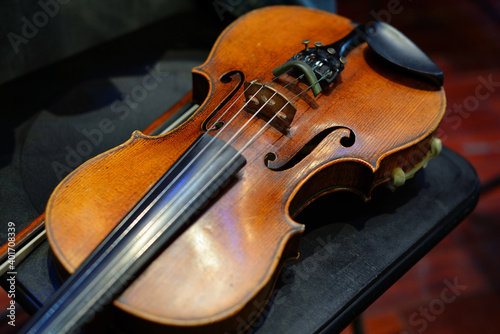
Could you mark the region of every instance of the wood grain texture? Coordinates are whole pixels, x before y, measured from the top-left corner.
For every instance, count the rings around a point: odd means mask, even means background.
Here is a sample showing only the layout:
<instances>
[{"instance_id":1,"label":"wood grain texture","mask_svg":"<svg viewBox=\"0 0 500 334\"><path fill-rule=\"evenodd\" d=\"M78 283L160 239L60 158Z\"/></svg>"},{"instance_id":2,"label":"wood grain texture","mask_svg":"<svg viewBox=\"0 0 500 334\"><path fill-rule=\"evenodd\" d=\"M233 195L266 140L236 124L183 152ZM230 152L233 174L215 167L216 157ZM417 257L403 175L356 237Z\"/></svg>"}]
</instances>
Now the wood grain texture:
<instances>
[{"instance_id":1,"label":"wood grain texture","mask_svg":"<svg viewBox=\"0 0 500 334\"><path fill-rule=\"evenodd\" d=\"M427 154L428 140L437 127L445 109L444 92L414 78L390 69L363 46L352 51L345 69L337 80L316 99L309 90L293 101L298 110L287 134L265 125L263 120L241 110L244 103L241 88L208 123L208 127L222 120L227 126L212 133L238 149L243 148L256 132L265 127L262 133L242 153L248 162L231 183L200 216L197 221L152 263L116 301L115 305L126 314L134 315L120 321L128 327L161 324L180 331L215 331L236 330L241 323L249 323L255 318L272 288L277 271L288 260L297 256L300 234L305 227L294 222L291 216L323 193L344 189L355 191L369 198L372 187L386 181L395 165L410 169ZM49 201L46 214L48 237L56 258L68 272L72 272L202 132L202 125L240 83L236 75L228 84L220 81L226 75L237 70L248 82L256 79L271 80L270 72L302 48L301 40L308 39L330 43L346 35L353 27L347 19L323 12L296 7L275 7L252 12L238 20L223 32L205 63L194 70L194 99L207 95L197 114L178 128L161 137L149 137L136 132L129 141L85 163L70 175L56 188ZM282 167L320 132L335 128L312 152L290 168L279 171L270 170L264 163L265 156L272 152L277 158L270 164ZM283 90L289 100L306 86L303 82ZM356 137L353 145L346 147L340 141L351 133ZM278 89L292 78L284 76L274 83Z\"/></svg>"}]
</instances>

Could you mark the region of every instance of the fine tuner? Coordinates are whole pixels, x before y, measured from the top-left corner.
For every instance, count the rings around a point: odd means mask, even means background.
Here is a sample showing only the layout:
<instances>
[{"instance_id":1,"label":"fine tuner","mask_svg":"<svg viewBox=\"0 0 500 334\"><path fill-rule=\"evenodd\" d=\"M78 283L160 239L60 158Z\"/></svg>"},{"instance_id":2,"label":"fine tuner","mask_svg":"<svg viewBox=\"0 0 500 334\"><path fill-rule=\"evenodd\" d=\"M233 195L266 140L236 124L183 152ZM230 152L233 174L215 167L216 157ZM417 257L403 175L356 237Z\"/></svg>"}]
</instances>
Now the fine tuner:
<instances>
[{"instance_id":1,"label":"fine tuner","mask_svg":"<svg viewBox=\"0 0 500 334\"><path fill-rule=\"evenodd\" d=\"M428 80L438 87L443 85L443 73L435 63L411 41L395 28L384 22L374 22L366 25L359 24L348 34L336 42L326 45L319 41L314 43L314 48L307 47L311 40L302 40L305 48L296 54L288 61L274 70L273 75L279 76L293 68L301 72L311 87L314 96L318 96L322 90L320 80L330 85L342 70L347 62L346 55L354 48L366 42L372 51L385 60L392 66L411 72Z\"/></svg>"}]
</instances>

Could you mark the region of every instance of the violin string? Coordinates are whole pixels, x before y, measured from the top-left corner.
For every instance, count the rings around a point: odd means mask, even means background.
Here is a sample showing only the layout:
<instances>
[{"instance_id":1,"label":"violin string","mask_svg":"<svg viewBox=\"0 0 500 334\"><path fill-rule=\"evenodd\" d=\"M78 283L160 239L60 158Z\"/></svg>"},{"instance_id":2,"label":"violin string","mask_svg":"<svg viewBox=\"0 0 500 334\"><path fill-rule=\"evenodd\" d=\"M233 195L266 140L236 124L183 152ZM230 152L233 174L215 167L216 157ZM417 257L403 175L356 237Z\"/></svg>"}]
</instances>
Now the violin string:
<instances>
[{"instance_id":1,"label":"violin string","mask_svg":"<svg viewBox=\"0 0 500 334\"><path fill-rule=\"evenodd\" d=\"M217 138L220 134L235 118L251 100L251 97L227 123L220 129L216 135L212 137L208 143L188 163L162 191L141 214L137 219L139 219L150 210L151 207L158 201L177 179L181 177L187 170ZM259 108L231 138L223 147L219 149L207 163L207 166L216 159L218 154L219 154L229 145L230 145L235 138L257 115L272 99L277 93L291 84L301 79L304 76L302 75L288 83L277 91ZM180 193L188 187L189 187L198 174L204 172L203 168L195 174L192 180L187 183L179 192ZM173 202L177 199L179 195L175 195L170 202ZM264 86L262 86L252 97L253 99ZM272 81L273 81L278 77L274 77ZM206 132L202 136L208 135ZM169 206L167 205L165 211Z\"/></svg>"},{"instance_id":2,"label":"violin string","mask_svg":"<svg viewBox=\"0 0 500 334\"><path fill-rule=\"evenodd\" d=\"M330 75L331 71L329 71L324 75L318 79L312 84L307 87L297 94L285 103L285 105L276 112L269 120L252 138L239 150L237 154L241 154L257 137L263 130L269 126L272 122L286 106L287 105L297 98L302 94L308 90L313 86Z\"/></svg>"},{"instance_id":3,"label":"violin string","mask_svg":"<svg viewBox=\"0 0 500 334\"><path fill-rule=\"evenodd\" d=\"M273 98L277 94L283 89L297 81L298 81L305 75L301 75L280 88L280 89L274 92L271 96L238 130L213 156L207 163L207 165L214 161L221 152L234 141L236 137L260 112ZM194 161L199 158L204 151L211 145L220 134L235 118L251 100L250 97L247 102L238 111L218 132L194 158L187 164L171 182L157 197L153 202L153 205L170 187L179 177L181 177ZM181 189L179 193L189 187L193 181L199 174L204 172L204 168L196 173L191 180ZM274 119L289 102L289 101L271 118ZM179 196L175 195L170 202L174 202ZM262 87L251 97L253 98L264 87ZM263 129L269 125L269 122L264 125ZM311 84L306 90L313 86ZM272 81L273 81L278 77L274 77ZM295 98L300 95L296 95L292 100ZM165 209L166 211L168 208L168 204ZM304 91L298 94L302 94L305 90Z\"/></svg>"},{"instance_id":4,"label":"violin string","mask_svg":"<svg viewBox=\"0 0 500 334\"><path fill-rule=\"evenodd\" d=\"M247 88L243 90L240 94L226 109L217 119L217 120L213 122L214 126L217 124L234 105L234 104L242 98L247 90L251 88L252 85L261 80L267 75L265 74L258 78L251 81ZM216 136L224 130L224 129L235 117L237 115L247 106L251 99L249 99L246 103L231 119L226 125L217 132ZM273 82L279 78L279 76L275 77L273 77L272 80L263 83L259 89L252 97L253 99L260 91L260 90L267 86L268 84ZM289 70L282 74L284 74L290 71L291 70Z\"/></svg>"},{"instance_id":5,"label":"violin string","mask_svg":"<svg viewBox=\"0 0 500 334\"><path fill-rule=\"evenodd\" d=\"M289 100L284 104L282 108L276 112L266 124L256 133L253 136L230 160L228 160L224 166L213 176L209 182L205 183L201 189L192 197L192 199L183 206L170 221L163 225L162 227L152 239L156 240L158 238L162 235L179 216L184 213L187 208L191 205L193 201L197 199L206 189L213 182L222 174L255 139L261 134L263 130L269 126L273 120L281 111L289 103L311 88L315 84L319 82L328 76L332 72L328 72L315 82L304 89ZM153 221L160 217L167 209L163 207L152 220ZM228 141L219 151L220 153L224 148L225 146L230 145Z\"/></svg>"},{"instance_id":6,"label":"violin string","mask_svg":"<svg viewBox=\"0 0 500 334\"><path fill-rule=\"evenodd\" d=\"M184 213L189 206L205 191L207 187L223 173L238 157L260 134L263 130L267 128L273 120L281 111L286 105L311 88L315 84L324 79L328 75L325 75L314 83L304 89L293 97L277 112L271 118L231 159L226 162L225 166L216 173L209 182L208 182L193 196L191 200L184 205L167 223L163 225L160 229L154 236L150 238L148 242L140 251L134 255L138 256L141 254L164 233L179 216ZM151 228L157 220L168 208L164 207L147 223L147 225L140 231L145 232ZM116 271L116 277L123 276L133 263L127 261L125 266L121 267L117 273ZM101 288L96 295L101 295L107 291L113 282L108 282L110 283ZM118 256L111 260L110 267L117 269L115 263L122 257ZM136 242L131 242L130 244L123 247L128 250ZM78 312L83 314L89 310L80 309ZM92 305L91 300L87 304ZM229 145L227 142L223 147ZM223 150L225 148L221 148L219 152ZM96 281L99 281L99 277L97 277ZM76 299L71 302L74 303Z\"/></svg>"},{"instance_id":7,"label":"violin string","mask_svg":"<svg viewBox=\"0 0 500 334\"><path fill-rule=\"evenodd\" d=\"M304 89L289 100L282 106L256 134L233 156L209 182L193 197L193 200L199 196L206 188L213 181L233 163L234 161L260 134L265 129L269 126L277 115L292 101L297 98L316 84L328 76L331 72L327 72L327 73L315 82ZM220 154L225 148L231 144L232 140L234 140L237 134L237 133L228 141L227 141L211 159L207 164L208 165L212 160L216 158L217 154ZM171 220L170 224L165 224L164 228L160 234L161 235L171 223L174 220L183 212L192 201L192 200L181 209L180 209L176 216ZM152 221L157 219L169 208L170 204L168 204L159 211L152 219ZM178 192L180 193L188 187L191 186L190 185L197 176L196 173L191 180ZM172 203L179 195L175 195L173 199L169 202ZM199 174L204 172L203 169L197 172ZM272 98L271 98L264 104L267 104ZM245 127L242 127L238 130L240 131ZM172 183L166 186L167 189ZM159 195L156 200L163 195ZM299 80L298 78L292 82Z\"/></svg>"},{"instance_id":8,"label":"violin string","mask_svg":"<svg viewBox=\"0 0 500 334\"><path fill-rule=\"evenodd\" d=\"M116 239L114 244L119 243L123 238L137 223L149 210L154 204L164 193L171 185L175 181L172 181L161 194L157 196L149 206L133 221ZM150 244L166 231L166 230L171 224L178 216L178 215L186 210L187 206L184 206L180 211L175 218L174 218L167 224L163 227L161 231L148 242L148 246ZM167 210L169 205L166 207L162 208L161 212L156 215L151 220L142 230L143 232L147 231L151 227L153 222L157 219ZM255 117L265 105L270 102L277 92L275 92L271 97L251 118ZM94 260L92 268L96 267L102 261L103 257L102 256ZM225 165L222 171L230 164L231 164L234 159L238 157L239 153L238 153ZM133 264L131 263L126 266L122 267L121 274L125 273L128 268ZM259 91L265 87L269 82L265 82L261 87L252 97L258 94ZM117 268L114 262L121 256L119 256L110 263L111 267ZM237 112L237 114L241 112L246 105L252 100L250 98L245 105ZM103 291L108 289L110 287L106 286L101 288L99 292L104 293ZM227 143L217 152L219 153L226 148L229 144ZM280 90L292 83L298 80L303 76L301 76L280 89ZM87 305L91 305L93 304L91 300L86 302ZM201 190L195 196L196 199L199 195L201 191L202 193L205 190ZM239 100L244 93L243 91L236 100ZM72 301L72 305L79 300L75 299ZM252 81L248 88L258 79ZM225 114L235 102L223 113ZM203 169L197 173L204 173ZM186 169L185 168L178 176L182 174ZM249 123L248 120L243 127L244 127ZM276 80L279 77L275 77L272 81ZM223 129L222 127L221 131L218 131L217 136ZM217 154L214 154L213 160L217 155ZM125 247L125 251L130 247ZM222 117L220 115L218 122ZM207 146L211 143L212 142L208 142ZM191 163L196 159L192 159ZM189 184L184 187L185 188L189 186ZM175 202L175 198L171 200ZM230 122L224 125L227 126ZM232 121L235 117L233 115ZM145 251L144 248L141 252ZM75 321L79 321L76 318ZM287 106L285 104L283 107ZM235 137L233 135L233 140ZM133 242L130 244L134 244Z\"/></svg>"},{"instance_id":9,"label":"violin string","mask_svg":"<svg viewBox=\"0 0 500 334\"><path fill-rule=\"evenodd\" d=\"M270 81L264 82L261 86L235 114L228 122L224 123L223 127L214 135L206 145L206 146L201 149L195 157L191 159L191 160L178 175L175 179L171 181L172 183L176 181L178 177L182 176L186 169L190 167L196 160L218 137L226 128L240 113L260 91L270 83L275 81L280 76L275 77ZM262 79L265 75L261 76L261 77L251 81L249 86L245 89L240 94L226 109L213 123L214 127L224 116L245 93L248 89L258 81ZM209 131L202 133L201 137L209 136ZM190 146L185 153L191 152L193 146ZM282 74L282 75L290 71L289 70ZM167 191L169 186L168 185L166 189ZM161 198L162 194L159 195ZM259 109L257 113L261 110ZM158 182L162 181L160 179Z\"/></svg>"},{"instance_id":10,"label":"violin string","mask_svg":"<svg viewBox=\"0 0 500 334\"><path fill-rule=\"evenodd\" d=\"M170 188L187 170L217 138L220 134L250 102L252 98L256 96L259 92L269 82L265 82L262 86L238 111L217 133L216 135L212 137L208 143L191 160L157 196L148 206L136 219L132 225L135 225L135 221L140 220L151 208ZM250 118L238 131L238 134L254 118L255 118L260 111L265 107L280 90L300 79L303 75L290 82L274 93L269 100L261 106L257 112L253 114ZM204 168L196 173L191 180L171 199L170 203L172 203L178 198L179 194L192 184L193 181L199 174L204 172ZM235 136L233 136L215 155L207 162L207 166L216 159L218 154L219 154L231 143ZM167 204L163 211L163 212L169 208L170 204ZM189 152L192 148L191 146L187 152ZM276 76L272 81L277 80ZM202 136L208 135L206 132ZM254 84L255 80L250 83ZM239 99L243 93L237 98ZM218 120L222 119L220 116ZM128 232L128 228L127 230L123 232ZM160 179L157 184L162 180ZM246 91L250 87L247 87ZM156 219L157 217L152 218Z\"/></svg>"},{"instance_id":11,"label":"violin string","mask_svg":"<svg viewBox=\"0 0 500 334\"><path fill-rule=\"evenodd\" d=\"M244 109L250 102L269 82L269 81L261 85L261 86L232 117L218 132L214 135L206 146L200 150L200 151L188 164L178 175L179 178L191 165L215 140L232 122ZM250 118L238 131L237 133L241 132L260 112L272 99L273 97L283 89L304 77L303 74L298 77L292 81L283 86L270 97ZM253 80L249 86L241 93L226 110L214 123L215 124L221 120L222 118L229 110L243 95L254 83L264 77L265 75L260 78ZM285 72L274 78L270 81L273 82L283 75L288 73L292 69L290 69ZM225 149L226 145L220 149L218 153ZM208 135L208 132L206 132L201 135L204 136ZM172 183L176 181L176 177L172 182ZM230 139L229 143L233 142ZM235 136L233 134L232 140ZM188 152L191 150L189 148ZM214 156L216 159L216 154ZM211 159L209 163L213 160ZM313 69L316 67L315 65Z\"/></svg>"},{"instance_id":12,"label":"violin string","mask_svg":"<svg viewBox=\"0 0 500 334\"><path fill-rule=\"evenodd\" d=\"M299 81L304 76L303 74L289 82L276 91L271 96L238 130L213 156L207 163L208 165L228 146L234 141L237 136L257 115L272 99L278 92L297 81ZM245 144L243 149L242 149L226 164L222 170L228 167L239 154L250 145L250 144L263 130L267 128L277 115L292 101L308 90L314 85L322 80L330 74L329 72L312 84L310 85L286 102L256 134L252 137L250 141ZM215 139L225 127L231 123L229 121L210 141L188 164L163 190L141 214L136 220L141 218L163 195L170 187L187 169ZM206 167L198 171L192 178L171 200L156 216L151 219L155 220L165 212L178 197L184 190L192 184L199 174L205 172ZM243 107L239 109L236 115L239 114L251 99L249 99ZM234 120L235 116L232 117L230 121ZM252 97L253 97L259 92L257 91ZM274 77L272 81L279 77ZM197 197L200 194L196 194Z\"/></svg>"},{"instance_id":13,"label":"violin string","mask_svg":"<svg viewBox=\"0 0 500 334\"><path fill-rule=\"evenodd\" d=\"M136 219L136 221L140 220L162 196L178 178L182 176L185 172L207 148L234 119L236 115L238 115L249 102L252 99L250 98L238 112L215 134L207 144L179 173L171 182L152 202ZM244 94L254 83L262 79L265 75L252 81L251 83L233 102L219 117L214 123L215 124L221 120L222 118L229 110ZM259 89L252 97L252 98L256 96L262 88L263 89L270 81L263 83ZM135 224L131 224L124 232L125 235ZM192 146L185 152L188 153L192 150ZM278 78L276 77L271 80L271 83ZM201 135L206 136L209 134L206 132ZM157 188L155 187L150 191L153 191ZM161 182L161 178L157 183ZM209 162L213 161L211 159Z\"/></svg>"},{"instance_id":14,"label":"violin string","mask_svg":"<svg viewBox=\"0 0 500 334\"><path fill-rule=\"evenodd\" d=\"M128 229L123 232L125 233L135 225L154 205L165 193L187 170L215 140L215 139L235 117L233 116L230 121L214 136L211 139L198 153L175 177L151 202L135 220ZM241 127L235 135L219 149L207 163L208 165L216 159L218 154L220 154L226 147L230 145L238 133L244 129L249 123L272 99L279 91L292 83L301 79L303 75L290 82L272 95L267 102L263 104L256 113L251 116L249 120ZM152 220L157 219L160 215L164 213L186 188L190 186L199 175L201 173L205 172L206 166L199 171L193 177L171 200ZM237 114L239 114L250 101L250 98L243 107L238 110ZM252 96L254 98L258 91ZM282 110L280 109L277 114ZM274 81L277 78L273 78ZM207 135L205 132L203 135ZM259 91L263 88L262 86ZM285 104L283 108L287 105Z\"/></svg>"},{"instance_id":15,"label":"violin string","mask_svg":"<svg viewBox=\"0 0 500 334\"><path fill-rule=\"evenodd\" d=\"M245 103L231 118L228 122L224 123L223 127L217 132L206 146L206 147L210 146L215 139L221 134L244 109L256 95L270 83L274 82L276 80L281 76L291 71L290 69L278 76L273 77L273 79L262 84L261 86ZM213 122L214 126L218 123L240 98L244 96L245 92L253 85L258 81L265 77L266 75L261 76L261 77L251 81L249 86L233 101L231 105L227 107L225 111ZM266 103L260 108L254 114L250 119L253 119L274 96L280 91L290 84L289 83L283 87L272 95ZM205 150L205 148L203 148L198 155L193 158L192 161L196 160ZM292 83L301 79L304 76L302 75L295 79ZM202 136L208 135L208 131L204 133L203 132ZM185 171L181 171L180 175L181 174ZM186 168L190 166L188 165Z\"/></svg>"},{"instance_id":16,"label":"violin string","mask_svg":"<svg viewBox=\"0 0 500 334\"><path fill-rule=\"evenodd\" d=\"M214 156L209 162L209 163L220 153L229 145L234 141L236 137L260 112L267 104L271 102L275 95L288 86L300 80L304 77L304 73L293 80L289 82L278 90L273 93L267 100L238 130L225 144ZM331 72L329 71L322 77L299 93L286 102L265 125L261 129L259 133L269 125L274 119L291 101L295 99L316 84L328 76ZM222 127L214 137L217 138L219 134L223 131L248 104L251 99L251 97L243 107L238 110L238 111L223 128ZM276 77L274 77L272 81L289 72L289 70ZM204 150L203 148L198 155L191 160L194 161ZM261 87L252 97L253 99L257 94L263 87ZM207 148L211 144L214 139L213 139L207 144ZM313 70L318 66L316 65L312 67ZM179 174L183 174L184 170L179 173ZM244 147L248 147L249 143ZM219 116L219 121L221 118ZM238 152L239 155L241 152ZM256 81L254 80L252 83Z\"/></svg>"}]
</instances>

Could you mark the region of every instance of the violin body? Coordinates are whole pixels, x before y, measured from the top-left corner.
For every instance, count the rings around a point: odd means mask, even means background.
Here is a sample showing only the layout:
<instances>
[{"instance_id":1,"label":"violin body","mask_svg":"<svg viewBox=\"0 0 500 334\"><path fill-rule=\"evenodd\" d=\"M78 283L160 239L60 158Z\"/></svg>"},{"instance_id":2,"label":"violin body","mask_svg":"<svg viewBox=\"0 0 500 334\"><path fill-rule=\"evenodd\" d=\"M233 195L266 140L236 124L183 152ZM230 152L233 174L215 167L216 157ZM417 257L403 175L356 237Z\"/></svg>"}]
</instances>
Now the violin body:
<instances>
[{"instance_id":1,"label":"violin body","mask_svg":"<svg viewBox=\"0 0 500 334\"><path fill-rule=\"evenodd\" d=\"M354 29L349 20L329 13L296 7L277 7L255 11L239 19L222 33L205 63L193 70L193 98L204 102L193 116L177 128L162 136L150 137L136 131L127 142L86 162L60 183L48 202L46 216L48 238L61 273L71 274L203 132L215 136L241 151L247 162L196 216L192 224L169 245L133 282L114 302L125 328L143 328L205 333L242 330L242 323L249 325L264 307L280 269L287 261L297 258L301 235L305 227L293 221L293 217L316 198L329 192L343 190L354 191L367 200L375 186L390 181L392 172L397 166L409 171L429 154L431 138L445 111L445 96L443 90L384 64L363 45L351 50L345 70L316 98L309 90L295 98L308 84L301 82L286 86L293 79L285 75L273 83L286 98L293 101L296 113L287 129L266 125L266 120L245 110L244 82L272 80L271 71L302 49L301 40L336 41Z\"/></svg>"}]
</instances>

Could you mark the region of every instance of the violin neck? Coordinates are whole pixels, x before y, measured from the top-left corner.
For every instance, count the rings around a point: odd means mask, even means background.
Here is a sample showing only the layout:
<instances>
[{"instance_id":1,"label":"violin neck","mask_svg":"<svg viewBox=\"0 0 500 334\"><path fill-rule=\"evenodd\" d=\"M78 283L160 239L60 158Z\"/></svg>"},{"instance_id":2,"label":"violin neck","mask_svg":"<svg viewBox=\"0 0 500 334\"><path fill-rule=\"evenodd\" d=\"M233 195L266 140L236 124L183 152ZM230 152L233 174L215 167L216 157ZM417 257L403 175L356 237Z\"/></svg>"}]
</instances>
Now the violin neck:
<instances>
[{"instance_id":1,"label":"violin neck","mask_svg":"<svg viewBox=\"0 0 500 334\"><path fill-rule=\"evenodd\" d=\"M92 253L25 326L20 333L64 333L73 332L80 327L98 311L108 304L124 290L132 279L163 249L175 239L187 226L197 212L222 185L245 164L245 159L230 146L215 137L206 134L199 137L195 142L162 177L151 190Z\"/></svg>"}]
</instances>

